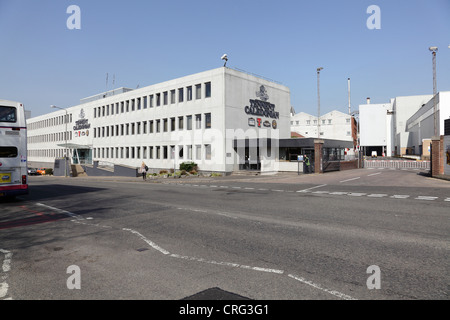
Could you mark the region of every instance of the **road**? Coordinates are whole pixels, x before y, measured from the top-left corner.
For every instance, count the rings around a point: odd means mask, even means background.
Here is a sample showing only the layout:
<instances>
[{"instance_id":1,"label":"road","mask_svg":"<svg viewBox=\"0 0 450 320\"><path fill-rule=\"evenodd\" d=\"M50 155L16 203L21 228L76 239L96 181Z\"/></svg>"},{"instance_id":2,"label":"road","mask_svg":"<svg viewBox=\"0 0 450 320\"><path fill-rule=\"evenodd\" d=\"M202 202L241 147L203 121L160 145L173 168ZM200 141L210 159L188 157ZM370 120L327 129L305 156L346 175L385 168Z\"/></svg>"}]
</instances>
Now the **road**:
<instances>
[{"instance_id":1,"label":"road","mask_svg":"<svg viewBox=\"0 0 450 320\"><path fill-rule=\"evenodd\" d=\"M118 299L177 300L207 292L259 300L391 300L396 299L449 300L450 181L430 179L418 171L359 169L318 175L237 176L213 178L164 179L144 181L140 178L93 178L30 177L30 194L10 202L0 202L0 261L4 267L0 276L0 299L27 300ZM68 282L80 284L80 288L69 288ZM76 266L80 272L72 272L71 266Z\"/></svg>"}]
</instances>

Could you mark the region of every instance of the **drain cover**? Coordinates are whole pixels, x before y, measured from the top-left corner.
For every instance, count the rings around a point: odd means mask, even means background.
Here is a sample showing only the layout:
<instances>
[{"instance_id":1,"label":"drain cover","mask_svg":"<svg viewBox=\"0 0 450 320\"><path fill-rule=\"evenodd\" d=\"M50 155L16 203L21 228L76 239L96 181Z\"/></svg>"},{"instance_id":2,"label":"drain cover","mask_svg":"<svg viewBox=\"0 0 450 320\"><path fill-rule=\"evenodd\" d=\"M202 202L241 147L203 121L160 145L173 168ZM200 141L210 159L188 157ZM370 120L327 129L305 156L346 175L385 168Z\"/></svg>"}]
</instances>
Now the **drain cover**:
<instances>
[{"instance_id":1,"label":"drain cover","mask_svg":"<svg viewBox=\"0 0 450 320\"><path fill-rule=\"evenodd\" d=\"M250 300L250 298L244 297L237 294L226 291L216 287L208 289L187 297L181 300Z\"/></svg>"}]
</instances>

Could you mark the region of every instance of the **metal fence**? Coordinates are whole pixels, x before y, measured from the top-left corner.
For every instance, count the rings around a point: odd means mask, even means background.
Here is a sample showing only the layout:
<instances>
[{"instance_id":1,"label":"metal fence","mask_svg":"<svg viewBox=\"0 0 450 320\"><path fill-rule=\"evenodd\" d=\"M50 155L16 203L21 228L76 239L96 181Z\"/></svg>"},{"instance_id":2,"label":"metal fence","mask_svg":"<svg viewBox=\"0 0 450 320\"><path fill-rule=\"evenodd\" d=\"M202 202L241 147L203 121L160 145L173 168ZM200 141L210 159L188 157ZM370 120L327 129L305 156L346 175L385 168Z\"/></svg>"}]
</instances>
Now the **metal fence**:
<instances>
[{"instance_id":1,"label":"metal fence","mask_svg":"<svg viewBox=\"0 0 450 320\"><path fill-rule=\"evenodd\" d=\"M417 169L430 170L430 161L425 161L403 160L364 160L364 168L382 168L405 169Z\"/></svg>"}]
</instances>

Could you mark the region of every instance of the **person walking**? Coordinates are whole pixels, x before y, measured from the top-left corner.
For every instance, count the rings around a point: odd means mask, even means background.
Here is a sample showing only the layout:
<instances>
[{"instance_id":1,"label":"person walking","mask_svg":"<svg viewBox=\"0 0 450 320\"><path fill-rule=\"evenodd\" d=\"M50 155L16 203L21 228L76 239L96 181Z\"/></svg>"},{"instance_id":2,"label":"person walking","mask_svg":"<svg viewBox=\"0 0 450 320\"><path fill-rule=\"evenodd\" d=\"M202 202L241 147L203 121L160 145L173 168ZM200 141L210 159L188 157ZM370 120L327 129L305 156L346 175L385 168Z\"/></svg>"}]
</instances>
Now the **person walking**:
<instances>
[{"instance_id":1,"label":"person walking","mask_svg":"<svg viewBox=\"0 0 450 320\"><path fill-rule=\"evenodd\" d=\"M306 172L307 174L311 173L310 160L308 156L306 155L305 154L304 162L306 166Z\"/></svg>"},{"instance_id":2,"label":"person walking","mask_svg":"<svg viewBox=\"0 0 450 320\"><path fill-rule=\"evenodd\" d=\"M143 162L142 161L141 170L144 182L146 180L147 176L148 166Z\"/></svg>"}]
</instances>

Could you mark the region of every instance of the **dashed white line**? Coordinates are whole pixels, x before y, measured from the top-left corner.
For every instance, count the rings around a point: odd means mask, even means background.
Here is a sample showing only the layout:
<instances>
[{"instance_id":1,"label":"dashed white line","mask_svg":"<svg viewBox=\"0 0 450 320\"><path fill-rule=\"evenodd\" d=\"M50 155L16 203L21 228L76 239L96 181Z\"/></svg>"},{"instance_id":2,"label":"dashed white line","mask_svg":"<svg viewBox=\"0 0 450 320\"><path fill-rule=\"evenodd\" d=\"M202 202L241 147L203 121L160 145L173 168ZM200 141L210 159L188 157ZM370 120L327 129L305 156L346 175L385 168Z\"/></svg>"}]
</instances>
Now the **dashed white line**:
<instances>
[{"instance_id":1,"label":"dashed white line","mask_svg":"<svg viewBox=\"0 0 450 320\"><path fill-rule=\"evenodd\" d=\"M436 199L439 197L429 196L419 196L414 199L419 200L427 200L431 201Z\"/></svg>"},{"instance_id":2,"label":"dashed white line","mask_svg":"<svg viewBox=\"0 0 450 320\"><path fill-rule=\"evenodd\" d=\"M410 197L410 195L394 195L390 197L392 198L401 199L405 199Z\"/></svg>"},{"instance_id":3,"label":"dashed white line","mask_svg":"<svg viewBox=\"0 0 450 320\"><path fill-rule=\"evenodd\" d=\"M380 198L389 196L386 194L371 194L367 195L369 197Z\"/></svg>"}]
</instances>

